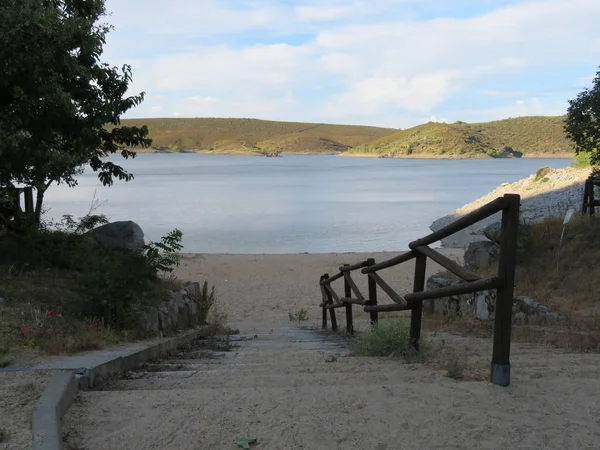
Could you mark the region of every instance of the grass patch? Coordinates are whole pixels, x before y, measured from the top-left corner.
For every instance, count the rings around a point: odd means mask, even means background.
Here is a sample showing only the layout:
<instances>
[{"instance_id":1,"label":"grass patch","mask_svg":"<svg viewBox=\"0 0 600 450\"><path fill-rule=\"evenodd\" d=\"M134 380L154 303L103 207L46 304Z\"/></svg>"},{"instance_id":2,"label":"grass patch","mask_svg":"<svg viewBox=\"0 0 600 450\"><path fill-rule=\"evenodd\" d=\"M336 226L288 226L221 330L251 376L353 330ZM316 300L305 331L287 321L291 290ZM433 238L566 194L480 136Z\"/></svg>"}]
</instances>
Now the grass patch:
<instances>
[{"instance_id":1,"label":"grass patch","mask_svg":"<svg viewBox=\"0 0 600 450\"><path fill-rule=\"evenodd\" d=\"M536 172L533 179L534 182L546 182L550 180L547 177L547 175L554 171L550 168L546 166L543 167L539 168Z\"/></svg>"},{"instance_id":2,"label":"grass patch","mask_svg":"<svg viewBox=\"0 0 600 450\"><path fill-rule=\"evenodd\" d=\"M291 321L295 321L299 322L304 321L308 321L308 313L306 309L301 309L296 312L292 313L288 313L289 319Z\"/></svg>"},{"instance_id":3,"label":"grass patch","mask_svg":"<svg viewBox=\"0 0 600 450\"><path fill-rule=\"evenodd\" d=\"M351 353L357 356L373 356L401 358L408 362L416 362L427 353L427 343L422 337L420 345L421 351L420 356L413 348L410 341L410 321L405 318L390 318L380 320L378 324L359 336L352 340L350 346Z\"/></svg>"}]
</instances>

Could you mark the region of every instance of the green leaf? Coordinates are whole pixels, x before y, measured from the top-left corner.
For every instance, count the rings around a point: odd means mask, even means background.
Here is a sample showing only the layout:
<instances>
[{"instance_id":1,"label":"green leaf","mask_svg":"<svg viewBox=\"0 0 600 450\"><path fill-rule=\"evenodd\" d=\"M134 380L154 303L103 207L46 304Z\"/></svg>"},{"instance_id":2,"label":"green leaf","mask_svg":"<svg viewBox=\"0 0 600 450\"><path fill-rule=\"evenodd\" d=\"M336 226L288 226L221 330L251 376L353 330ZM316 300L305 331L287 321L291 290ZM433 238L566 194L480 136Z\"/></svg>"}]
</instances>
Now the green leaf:
<instances>
[{"instance_id":1,"label":"green leaf","mask_svg":"<svg viewBox=\"0 0 600 450\"><path fill-rule=\"evenodd\" d=\"M241 436L243 437L238 437L235 442L240 448L247 449L251 449L251 445L257 443L257 438L250 437L246 436Z\"/></svg>"}]
</instances>

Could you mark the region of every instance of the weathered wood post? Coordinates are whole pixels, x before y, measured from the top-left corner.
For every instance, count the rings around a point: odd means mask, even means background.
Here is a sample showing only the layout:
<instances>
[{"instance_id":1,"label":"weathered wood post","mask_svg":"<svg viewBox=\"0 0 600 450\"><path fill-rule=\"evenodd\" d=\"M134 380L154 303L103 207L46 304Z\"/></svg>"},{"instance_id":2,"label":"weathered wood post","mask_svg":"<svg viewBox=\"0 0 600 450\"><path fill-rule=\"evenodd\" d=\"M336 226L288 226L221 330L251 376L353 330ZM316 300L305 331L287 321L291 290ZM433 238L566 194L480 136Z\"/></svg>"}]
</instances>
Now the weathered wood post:
<instances>
[{"instance_id":1,"label":"weathered wood post","mask_svg":"<svg viewBox=\"0 0 600 450\"><path fill-rule=\"evenodd\" d=\"M29 223L33 222L35 214L33 194L33 187L27 187L23 189L24 201L24 205L26 217Z\"/></svg>"},{"instance_id":2,"label":"weathered wood post","mask_svg":"<svg viewBox=\"0 0 600 450\"><path fill-rule=\"evenodd\" d=\"M352 314L353 314L352 310L353 306L350 302L345 304L346 316L346 330L348 334L353 334L354 329L353 328L353 318ZM349 272L346 272L344 278L344 298L351 298L352 294L352 290L350 284L347 279L347 276L351 276ZM344 264L345 268L349 266L349 264Z\"/></svg>"},{"instance_id":3,"label":"weathered wood post","mask_svg":"<svg viewBox=\"0 0 600 450\"><path fill-rule=\"evenodd\" d=\"M589 205L589 203L590 181L591 177L587 179L586 180L584 184L584 191L582 209L582 214L586 214L587 213L587 209Z\"/></svg>"},{"instance_id":4,"label":"weathered wood post","mask_svg":"<svg viewBox=\"0 0 600 450\"><path fill-rule=\"evenodd\" d=\"M418 353L420 349L420 339L422 323L422 317L423 303L422 299L417 301L413 302L411 313L410 336L411 344ZM425 288L426 268L427 256L420 254L416 256L414 277L413 292L422 292Z\"/></svg>"},{"instance_id":5,"label":"weathered wood post","mask_svg":"<svg viewBox=\"0 0 600 450\"><path fill-rule=\"evenodd\" d=\"M497 290L493 347L493 353L491 365L491 382L502 387L510 386L510 352L513 303L519 222L520 196L516 194L505 194L504 198L508 201L502 212L502 220L500 240L500 251L498 273L501 285Z\"/></svg>"},{"instance_id":6,"label":"weathered wood post","mask_svg":"<svg viewBox=\"0 0 600 450\"><path fill-rule=\"evenodd\" d=\"M369 306L377 306L377 285L374 279L370 275L368 278L368 290ZM370 311L370 319L371 325L376 325L378 322L378 311ZM375 265L375 261L373 257L366 260L367 266Z\"/></svg>"},{"instance_id":7,"label":"weathered wood post","mask_svg":"<svg viewBox=\"0 0 600 450\"><path fill-rule=\"evenodd\" d=\"M338 327L336 318L335 309L331 308L329 310L332 329L334 331L338 331ZM331 305L335 302L333 302L333 298L329 289L331 289L331 285L330 284L325 286L326 300L325 304L330 305ZM323 278L328 279L330 278L329 274L325 274Z\"/></svg>"},{"instance_id":8,"label":"weathered wood post","mask_svg":"<svg viewBox=\"0 0 600 450\"><path fill-rule=\"evenodd\" d=\"M325 288L324 287L321 283L325 278L326 275L322 275L319 280L319 286L321 291L322 299L322 328L325 329L327 328L327 312L326 305L328 300L326 294Z\"/></svg>"},{"instance_id":9,"label":"weathered wood post","mask_svg":"<svg viewBox=\"0 0 600 450\"><path fill-rule=\"evenodd\" d=\"M592 175L589 179L589 204L588 202L589 208L589 215L591 216L595 215L595 188L594 179Z\"/></svg>"}]
</instances>

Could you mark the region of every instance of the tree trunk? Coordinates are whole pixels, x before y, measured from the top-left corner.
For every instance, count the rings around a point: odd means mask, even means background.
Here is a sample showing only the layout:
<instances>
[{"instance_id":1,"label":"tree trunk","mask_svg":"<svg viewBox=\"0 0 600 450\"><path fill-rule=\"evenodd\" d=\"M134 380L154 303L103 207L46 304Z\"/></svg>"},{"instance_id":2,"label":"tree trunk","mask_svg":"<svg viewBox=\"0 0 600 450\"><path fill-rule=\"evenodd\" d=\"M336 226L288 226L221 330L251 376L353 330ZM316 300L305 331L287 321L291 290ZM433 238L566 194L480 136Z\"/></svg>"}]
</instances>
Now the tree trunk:
<instances>
[{"instance_id":1,"label":"tree trunk","mask_svg":"<svg viewBox=\"0 0 600 450\"><path fill-rule=\"evenodd\" d=\"M43 203L44 197L47 187L43 186L45 187L38 187L36 190L36 202L35 207L34 222L36 225L40 223Z\"/></svg>"}]
</instances>

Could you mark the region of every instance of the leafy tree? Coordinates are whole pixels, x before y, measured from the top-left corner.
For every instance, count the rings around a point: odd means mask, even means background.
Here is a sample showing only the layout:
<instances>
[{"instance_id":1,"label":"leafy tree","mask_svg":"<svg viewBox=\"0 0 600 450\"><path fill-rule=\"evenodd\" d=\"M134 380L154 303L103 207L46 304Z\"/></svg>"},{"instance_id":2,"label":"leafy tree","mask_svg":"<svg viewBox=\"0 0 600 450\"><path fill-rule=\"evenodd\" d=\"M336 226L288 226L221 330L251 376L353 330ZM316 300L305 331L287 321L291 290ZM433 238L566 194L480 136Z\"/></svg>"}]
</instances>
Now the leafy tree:
<instances>
[{"instance_id":1,"label":"leafy tree","mask_svg":"<svg viewBox=\"0 0 600 450\"><path fill-rule=\"evenodd\" d=\"M135 157L135 152L126 149L138 145L146 147L151 144L147 127L120 127L120 116L143 101L144 93L132 96L125 96L132 80L130 65L119 69L100 62L106 36L112 26L99 22L105 15L104 0L1 0L0 5L0 108L0 187L13 187L19 183L35 187L37 192L35 220L39 222L45 192L52 183L65 183L70 186L76 185L76 177L87 163L96 172L104 185L111 185L114 178L129 181L134 177L120 166L105 158L119 151L124 158Z\"/></svg>"},{"instance_id":2,"label":"leafy tree","mask_svg":"<svg viewBox=\"0 0 600 450\"><path fill-rule=\"evenodd\" d=\"M566 135L575 143L576 154L589 154L590 162L593 166L600 166L600 70L593 81L593 85L591 89L585 88L574 100L570 100L565 127Z\"/></svg>"}]
</instances>

